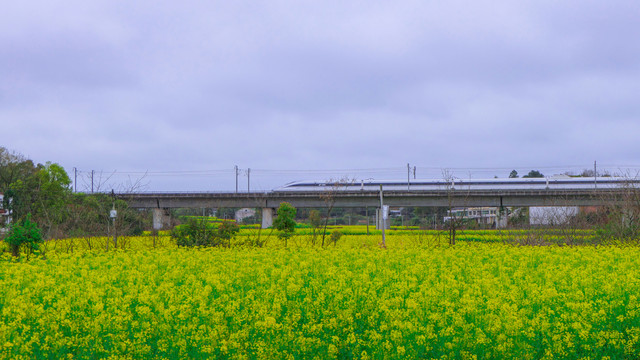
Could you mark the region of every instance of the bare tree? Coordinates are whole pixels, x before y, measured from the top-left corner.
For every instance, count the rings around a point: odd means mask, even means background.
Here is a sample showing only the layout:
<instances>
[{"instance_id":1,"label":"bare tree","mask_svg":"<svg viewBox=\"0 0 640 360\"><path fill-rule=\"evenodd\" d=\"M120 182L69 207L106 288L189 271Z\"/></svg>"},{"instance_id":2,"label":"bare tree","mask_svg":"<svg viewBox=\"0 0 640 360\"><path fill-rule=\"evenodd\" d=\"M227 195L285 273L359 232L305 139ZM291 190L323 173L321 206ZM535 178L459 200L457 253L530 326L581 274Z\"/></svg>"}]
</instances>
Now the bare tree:
<instances>
[{"instance_id":1,"label":"bare tree","mask_svg":"<svg viewBox=\"0 0 640 360\"><path fill-rule=\"evenodd\" d=\"M456 191L455 184L455 178L453 174L447 169L442 169L442 176L445 183L445 187L447 192L447 203L448 215L445 219L445 224L448 231L448 237L450 245L455 245L456 237L458 229L462 226L463 221L463 217L456 211L454 211L454 192Z\"/></svg>"},{"instance_id":2,"label":"bare tree","mask_svg":"<svg viewBox=\"0 0 640 360\"><path fill-rule=\"evenodd\" d=\"M639 177L637 173L634 175L627 174L624 176L627 180L619 190L617 194L612 194L608 201L609 205L605 206L602 210L605 222L598 225L597 232L601 241L628 242L640 240L640 198Z\"/></svg>"},{"instance_id":3,"label":"bare tree","mask_svg":"<svg viewBox=\"0 0 640 360\"><path fill-rule=\"evenodd\" d=\"M327 208L327 212L324 221L322 235L322 241L321 243L324 248L328 223L331 213L334 207L337 193L343 190L355 182L355 179L350 179L346 176L338 180L329 179L326 183L326 187L324 192L319 196L324 202Z\"/></svg>"}]
</instances>

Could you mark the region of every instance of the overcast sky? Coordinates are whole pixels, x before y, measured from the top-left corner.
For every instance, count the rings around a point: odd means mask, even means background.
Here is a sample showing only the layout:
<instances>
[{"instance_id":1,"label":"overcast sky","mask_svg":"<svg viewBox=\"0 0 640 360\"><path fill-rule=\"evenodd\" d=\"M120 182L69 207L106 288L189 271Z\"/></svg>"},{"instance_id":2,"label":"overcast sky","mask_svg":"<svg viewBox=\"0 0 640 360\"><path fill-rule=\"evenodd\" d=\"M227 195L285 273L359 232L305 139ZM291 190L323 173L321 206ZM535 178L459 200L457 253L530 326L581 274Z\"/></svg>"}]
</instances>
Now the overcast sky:
<instances>
[{"instance_id":1,"label":"overcast sky","mask_svg":"<svg viewBox=\"0 0 640 360\"><path fill-rule=\"evenodd\" d=\"M95 169L103 187L142 182L146 190L223 190L235 187L234 165L250 169L253 189L268 189L293 180L348 176L391 179L406 177L407 163L417 167L417 178L437 178L445 167L460 177L506 177L513 168L523 174L536 167L545 174L593 167L594 159L604 168L640 168L640 2L636 1L268 1L42 1L6 1L0 13L0 144L41 163L52 161L63 165L73 178L74 167L80 170L78 187L87 187L87 173ZM241 187L246 189L247 173L240 172Z\"/></svg>"}]
</instances>

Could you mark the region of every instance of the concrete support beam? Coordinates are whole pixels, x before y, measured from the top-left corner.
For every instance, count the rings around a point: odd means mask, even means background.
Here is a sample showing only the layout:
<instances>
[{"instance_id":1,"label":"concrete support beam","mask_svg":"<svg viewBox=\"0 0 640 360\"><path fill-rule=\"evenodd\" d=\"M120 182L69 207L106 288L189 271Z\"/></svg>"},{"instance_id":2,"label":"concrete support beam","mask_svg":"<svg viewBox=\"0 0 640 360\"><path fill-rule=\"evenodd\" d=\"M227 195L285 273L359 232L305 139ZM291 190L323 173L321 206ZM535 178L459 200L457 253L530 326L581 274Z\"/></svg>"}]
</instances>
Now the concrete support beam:
<instances>
[{"instance_id":1,"label":"concrete support beam","mask_svg":"<svg viewBox=\"0 0 640 360\"><path fill-rule=\"evenodd\" d=\"M164 226L169 224L169 218L168 213L169 213L168 209L160 208L154 208L152 209L153 215L153 229L157 231L162 230Z\"/></svg>"},{"instance_id":2,"label":"concrete support beam","mask_svg":"<svg viewBox=\"0 0 640 360\"><path fill-rule=\"evenodd\" d=\"M508 217L506 213L506 212L502 215L500 215L496 217L496 229L503 229L507 227L508 223Z\"/></svg>"},{"instance_id":3,"label":"concrete support beam","mask_svg":"<svg viewBox=\"0 0 640 360\"><path fill-rule=\"evenodd\" d=\"M383 227L383 223L382 212L380 208L379 208L377 209L376 210L376 228L377 230L381 230ZM391 218L387 218L385 222L385 229L390 229Z\"/></svg>"},{"instance_id":4,"label":"concrete support beam","mask_svg":"<svg viewBox=\"0 0 640 360\"><path fill-rule=\"evenodd\" d=\"M262 228L265 229L271 227L273 224L273 220L275 213L276 210L273 208L262 208Z\"/></svg>"}]
</instances>

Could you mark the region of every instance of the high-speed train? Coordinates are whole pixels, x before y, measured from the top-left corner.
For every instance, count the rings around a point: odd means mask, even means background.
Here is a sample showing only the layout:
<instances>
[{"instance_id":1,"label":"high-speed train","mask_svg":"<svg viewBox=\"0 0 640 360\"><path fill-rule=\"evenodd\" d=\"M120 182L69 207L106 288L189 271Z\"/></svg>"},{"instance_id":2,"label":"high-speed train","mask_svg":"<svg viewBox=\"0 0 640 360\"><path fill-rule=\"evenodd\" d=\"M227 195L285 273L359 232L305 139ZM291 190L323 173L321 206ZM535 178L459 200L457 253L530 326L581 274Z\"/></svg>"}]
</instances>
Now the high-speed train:
<instances>
[{"instance_id":1,"label":"high-speed train","mask_svg":"<svg viewBox=\"0 0 640 360\"><path fill-rule=\"evenodd\" d=\"M582 177L552 176L541 178L463 179L457 178L451 180L435 179L412 179L408 182L407 180L364 180L342 181L335 182L331 181L302 181L292 182L275 189L274 192L307 192L330 191L379 191L381 186L387 191L407 190L416 191L469 190L512 190L571 189L599 189L633 187L640 185L640 181L633 179L618 177Z\"/></svg>"}]
</instances>

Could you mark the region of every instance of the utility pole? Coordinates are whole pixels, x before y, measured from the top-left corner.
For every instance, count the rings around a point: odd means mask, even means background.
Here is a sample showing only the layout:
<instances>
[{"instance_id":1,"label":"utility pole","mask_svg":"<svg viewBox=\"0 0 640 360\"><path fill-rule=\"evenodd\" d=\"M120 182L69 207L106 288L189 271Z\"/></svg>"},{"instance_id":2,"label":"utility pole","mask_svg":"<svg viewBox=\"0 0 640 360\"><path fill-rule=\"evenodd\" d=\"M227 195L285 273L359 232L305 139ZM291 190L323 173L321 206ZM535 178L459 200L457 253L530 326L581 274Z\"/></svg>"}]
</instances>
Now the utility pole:
<instances>
[{"instance_id":1,"label":"utility pole","mask_svg":"<svg viewBox=\"0 0 640 360\"><path fill-rule=\"evenodd\" d=\"M386 249L386 238L385 233L386 223L386 219L385 210L383 202L383 187L381 183L380 186L380 210L382 217L382 242L381 246Z\"/></svg>"},{"instance_id":2,"label":"utility pole","mask_svg":"<svg viewBox=\"0 0 640 360\"><path fill-rule=\"evenodd\" d=\"M117 239L116 222L117 212L115 208L115 194L113 188L112 191L112 195L113 205L112 209L110 213L110 217L112 218L113 224L113 236L114 250L117 249ZM108 244L107 246L107 251L108 249Z\"/></svg>"},{"instance_id":3,"label":"utility pole","mask_svg":"<svg viewBox=\"0 0 640 360\"><path fill-rule=\"evenodd\" d=\"M410 188L410 174L411 170L410 165L411 164L407 163L407 189L409 192Z\"/></svg>"},{"instance_id":4,"label":"utility pole","mask_svg":"<svg viewBox=\"0 0 640 360\"><path fill-rule=\"evenodd\" d=\"M594 188L597 189L597 165L595 160L594 163Z\"/></svg>"},{"instance_id":5,"label":"utility pole","mask_svg":"<svg viewBox=\"0 0 640 360\"><path fill-rule=\"evenodd\" d=\"M367 235L369 235L369 220L368 211L368 207L365 206L365 212L366 216L365 214L367 221Z\"/></svg>"},{"instance_id":6,"label":"utility pole","mask_svg":"<svg viewBox=\"0 0 640 360\"><path fill-rule=\"evenodd\" d=\"M91 173L91 193L94 193L94 170L92 170Z\"/></svg>"},{"instance_id":7,"label":"utility pole","mask_svg":"<svg viewBox=\"0 0 640 360\"><path fill-rule=\"evenodd\" d=\"M234 166L235 174L235 193L238 193L238 166L236 165Z\"/></svg>"},{"instance_id":8,"label":"utility pole","mask_svg":"<svg viewBox=\"0 0 640 360\"><path fill-rule=\"evenodd\" d=\"M250 170L252 169L248 168L247 171L247 192L250 193Z\"/></svg>"},{"instance_id":9,"label":"utility pole","mask_svg":"<svg viewBox=\"0 0 640 360\"><path fill-rule=\"evenodd\" d=\"M416 179L416 166L414 166L413 169L413 178Z\"/></svg>"},{"instance_id":10,"label":"utility pole","mask_svg":"<svg viewBox=\"0 0 640 360\"><path fill-rule=\"evenodd\" d=\"M74 167L74 193L77 192L77 169L78 168Z\"/></svg>"}]
</instances>

